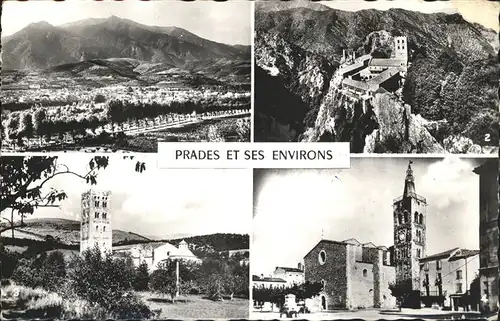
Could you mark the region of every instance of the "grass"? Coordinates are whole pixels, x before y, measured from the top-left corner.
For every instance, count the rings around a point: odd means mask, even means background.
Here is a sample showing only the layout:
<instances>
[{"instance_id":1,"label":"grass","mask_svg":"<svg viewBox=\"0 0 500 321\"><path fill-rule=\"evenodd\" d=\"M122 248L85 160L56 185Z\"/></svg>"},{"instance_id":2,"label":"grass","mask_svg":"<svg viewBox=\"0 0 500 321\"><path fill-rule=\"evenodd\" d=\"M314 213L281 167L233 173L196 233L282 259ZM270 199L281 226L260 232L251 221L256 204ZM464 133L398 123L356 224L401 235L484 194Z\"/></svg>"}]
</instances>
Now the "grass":
<instances>
[{"instance_id":1,"label":"grass","mask_svg":"<svg viewBox=\"0 0 500 321\"><path fill-rule=\"evenodd\" d=\"M179 300L172 303L167 299L155 294L148 292L141 292L140 295L152 311L161 309L160 319L184 319L188 318L201 319L208 319L221 318L234 319L238 318L245 319L249 318L249 301L244 299L235 298L234 300L214 301L204 298L200 295L190 295L183 297Z\"/></svg>"},{"instance_id":2,"label":"grass","mask_svg":"<svg viewBox=\"0 0 500 321\"><path fill-rule=\"evenodd\" d=\"M33 289L28 287L17 285L8 285L0 289L2 294L1 298L2 310L1 319L29 319L40 318L63 319L101 319L106 317L105 311L101 308L94 306L83 300L78 300L64 299L59 294L38 288Z\"/></svg>"}]
</instances>

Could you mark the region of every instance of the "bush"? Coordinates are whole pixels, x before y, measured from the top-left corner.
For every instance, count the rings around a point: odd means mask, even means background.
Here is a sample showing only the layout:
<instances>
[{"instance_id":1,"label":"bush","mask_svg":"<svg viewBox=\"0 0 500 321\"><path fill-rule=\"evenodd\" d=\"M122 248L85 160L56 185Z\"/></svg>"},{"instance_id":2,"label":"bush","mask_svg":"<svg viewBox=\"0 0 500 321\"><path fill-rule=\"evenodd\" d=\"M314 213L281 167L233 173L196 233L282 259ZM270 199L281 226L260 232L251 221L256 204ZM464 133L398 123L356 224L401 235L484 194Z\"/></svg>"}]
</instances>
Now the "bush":
<instances>
[{"instance_id":1,"label":"bush","mask_svg":"<svg viewBox=\"0 0 500 321\"><path fill-rule=\"evenodd\" d=\"M82 256L77 257L73 260L69 277L69 286L78 298L83 299L92 304L97 304L109 311L118 301L132 290L132 283L128 280L133 280L134 271L126 263L124 259L115 259L109 254L102 254L99 248L95 247L84 252Z\"/></svg>"},{"instance_id":2,"label":"bush","mask_svg":"<svg viewBox=\"0 0 500 321\"><path fill-rule=\"evenodd\" d=\"M12 275L13 280L14 280L20 284L35 288L36 287L41 287L50 290L57 290L62 284L66 276L66 268L64 258L62 252L56 251L51 253L47 256L45 252L33 259L20 259L17 266Z\"/></svg>"}]
</instances>

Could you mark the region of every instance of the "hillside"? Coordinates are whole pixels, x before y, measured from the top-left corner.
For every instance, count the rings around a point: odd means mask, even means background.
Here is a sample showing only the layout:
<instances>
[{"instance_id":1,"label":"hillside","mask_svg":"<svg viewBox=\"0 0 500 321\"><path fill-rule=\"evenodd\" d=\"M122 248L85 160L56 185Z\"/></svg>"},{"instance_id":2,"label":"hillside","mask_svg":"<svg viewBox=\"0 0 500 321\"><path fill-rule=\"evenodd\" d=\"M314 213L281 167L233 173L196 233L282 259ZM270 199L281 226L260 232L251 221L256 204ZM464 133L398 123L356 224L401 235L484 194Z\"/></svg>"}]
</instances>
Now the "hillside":
<instances>
[{"instance_id":1,"label":"hillside","mask_svg":"<svg viewBox=\"0 0 500 321\"><path fill-rule=\"evenodd\" d=\"M255 42L256 81L255 96L256 119L255 140L260 141L297 141L350 141L353 153L372 149L364 139L373 137L373 130L384 122L372 116L376 126L365 126L362 119L353 119L343 133L339 133L345 118L343 114L353 111L345 106L331 104L336 91L331 86L332 74L337 69L344 48L354 50L357 56L382 50L377 34L402 35L408 36L408 46L411 65L402 91L405 104L409 105L414 115L419 115L424 119L418 122L418 132L427 131L431 136L424 146L431 146L436 142L442 147L432 147L431 150L445 148L448 152L461 149L448 142L456 140L469 140L468 146L477 145L498 145L498 117L496 92L498 75L498 67L496 63L496 35L494 31L466 21L460 14L426 14L398 9L384 11L368 10L349 12L322 7L275 5L257 3L256 7L255 24ZM414 144L408 141L395 152L425 152L419 143ZM318 118L321 109L329 110L328 117ZM393 150L380 146L375 150ZM392 132L394 128L386 128L385 132ZM293 100L293 104L279 102ZM471 152L463 147L460 152ZM490 142L483 141L487 134Z\"/></svg>"},{"instance_id":2,"label":"hillside","mask_svg":"<svg viewBox=\"0 0 500 321\"><path fill-rule=\"evenodd\" d=\"M148 242L168 242L177 245L183 240L189 243L191 249L197 252L206 254L241 249L249 249L249 236L238 234L226 234L222 233L207 235L184 237L176 237L172 239L155 240L133 232L113 229L113 245L134 244ZM2 238L7 239L5 243L12 245L26 246L26 241L22 239L38 241L44 241L49 234L57 241L63 245L72 246L78 245L80 241L80 222L73 220L54 218L46 218L42 219L29 219L25 221L27 226L20 229L15 229L15 241L11 237L11 230L2 233Z\"/></svg>"},{"instance_id":3,"label":"hillside","mask_svg":"<svg viewBox=\"0 0 500 321\"><path fill-rule=\"evenodd\" d=\"M79 244L80 240L80 222L73 220L54 218L45 218L43 219L28 219L25 221L26 227L15 230L14 235L15 238L23 238L42 241L49 235L64 244L71 245ZM113 229L113 243L116 243L126 241L149 241L150 239L136 233ZM2 233L2 237L6 237L11 238L12 232L11 230Z\"/></svg>"},{"instance_id":4,"label":"hillside","mask_svg":"<svg viewBox=\"0 0 500 321\"><path fill-rule=\"evenodd\" d=\"M8 69L43 69L54 66L95 59L122 58L128 58L155 63L164 63L178 67L182 67L188 63L195 61L214 60L223 60L235 62L249 60L250 56L248 49L214 42L197 36L184 29L173 27L160 27L143 25L133 21L112 16L106 19L87 19L59 26L53 26L45 22L33 23L13 35L2 38L2 49L3 68Z\"/></svg>"}]
</instances>

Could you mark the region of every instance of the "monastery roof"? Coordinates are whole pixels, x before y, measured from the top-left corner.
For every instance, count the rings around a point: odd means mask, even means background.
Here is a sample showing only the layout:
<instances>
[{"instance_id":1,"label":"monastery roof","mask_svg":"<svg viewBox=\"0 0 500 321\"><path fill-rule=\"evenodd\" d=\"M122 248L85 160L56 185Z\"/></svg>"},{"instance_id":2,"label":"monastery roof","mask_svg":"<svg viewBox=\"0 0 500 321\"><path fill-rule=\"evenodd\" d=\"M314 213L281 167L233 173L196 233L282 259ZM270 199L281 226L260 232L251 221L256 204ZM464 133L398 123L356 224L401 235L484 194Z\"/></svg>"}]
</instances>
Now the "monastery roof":
<instances>
[{"instance_id":1,"label":"monastery roof","mask_svg":"<svg viewBox=\"0 0 500 321\"><path fill-rule=\"evenodd\" d=\"M300 269L296 268L284 267L276 267L276 271L278 269L282 269L286 272L299 272L303 273L304 271Z\"/></svg>"},{"instance_id":2,"label":"monastery roof","mask_svg":"<svg viewBox=\"0 0 500 321\"><path fill-rule=\"evenodd\" d=\"M354 71L355 70L359 68L360 68L364 67L364 63L361 61L350 65L340 68L339 72L342 74L343 74Z\"/></svg>"},{"instance_id":3,"label":"monastery roof","mask_svg":"<svg viewBox=\"0 0 500 321\"><path fill-rule=\"evenodd\" d=\"M350 86L367 91L370 90L370 86L368 82L359 81L347 78L343 80L343 83Z\"/></svg>"},{"instance_id":4,"label":"monastery roof","mask_svg":"<svg viewBox=\"0 0 500 321\"><path fill-rule=\"evenodd\" d=\"M402 58L374 58L370 60L369 65L370 66L389 67L400 67L402 63L406 65L406 59Z\"/></svg>"},{"instance_id":5,"label":"monastery roof","mask_svg":"<svg viewBox=\"0 0 500 321\"><path fill-rule=\"evenodd\" d=\"M286 283L286 281L280 278L268 277L260 277L256 275L252 275L252 281L269 282L275 282L282 283Z\"/></svg>"},{"instance_id":6,"label":"monastery roof","mask_svg":"<svg viewBox=\"0 0 500 321\"><path fill-rule=\"evenodd\" d=\"M388 69L380 73L380 74L373 78L368 81L368 84L369 82L371 86L378 86L400 72L400 68L388 68Z\"/></svg>"},{"instance_id":7,"label":"monastery roof","mask_svg":"<svg viewBox=\"0 0 500 321\"><path fill-rule=\"evenodd\" d=\"M447 259L447 261L453 261L477 255L479 252L478 250L474 250L462 249L457 247L446 251L441 252L421 258L420 258L419 262L425 262L434 261L442 259Z\"/></svg>"}]
</instances>

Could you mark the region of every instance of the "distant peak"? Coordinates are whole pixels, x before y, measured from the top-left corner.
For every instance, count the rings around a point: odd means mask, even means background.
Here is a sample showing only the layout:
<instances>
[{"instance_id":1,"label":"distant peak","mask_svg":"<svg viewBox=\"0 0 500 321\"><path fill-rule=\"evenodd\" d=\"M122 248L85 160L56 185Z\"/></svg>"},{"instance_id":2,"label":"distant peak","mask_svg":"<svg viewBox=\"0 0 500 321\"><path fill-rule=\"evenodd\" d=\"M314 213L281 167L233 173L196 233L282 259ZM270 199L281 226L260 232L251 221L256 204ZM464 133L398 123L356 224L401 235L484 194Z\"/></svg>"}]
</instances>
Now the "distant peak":
<instances>
[{"instance_id":1,"label":"distant peak","mask_svg":"<svg viewBox=\"0 0 500 321\"><path fill-rule=\"evenodd\" d=\"M40 21L38 22L31 23L30 25L27 26L30 27L41 28L54 27L51 24L45 21Z\"/></svg>"}]
</instances>

